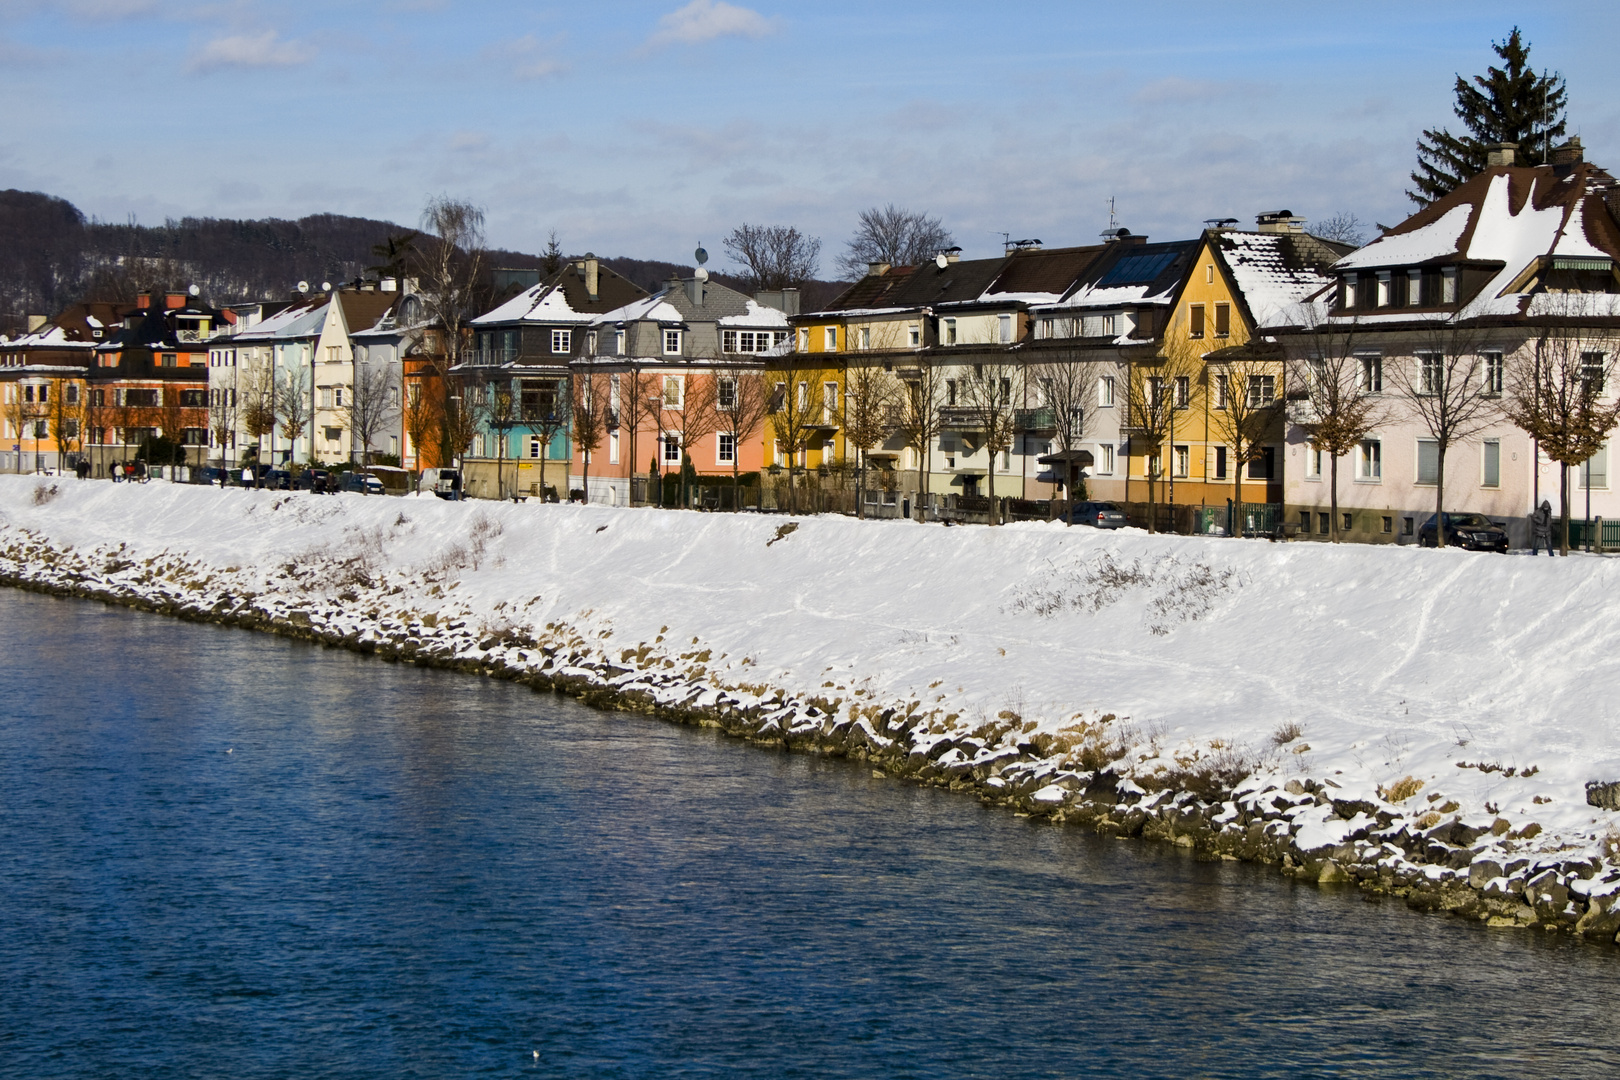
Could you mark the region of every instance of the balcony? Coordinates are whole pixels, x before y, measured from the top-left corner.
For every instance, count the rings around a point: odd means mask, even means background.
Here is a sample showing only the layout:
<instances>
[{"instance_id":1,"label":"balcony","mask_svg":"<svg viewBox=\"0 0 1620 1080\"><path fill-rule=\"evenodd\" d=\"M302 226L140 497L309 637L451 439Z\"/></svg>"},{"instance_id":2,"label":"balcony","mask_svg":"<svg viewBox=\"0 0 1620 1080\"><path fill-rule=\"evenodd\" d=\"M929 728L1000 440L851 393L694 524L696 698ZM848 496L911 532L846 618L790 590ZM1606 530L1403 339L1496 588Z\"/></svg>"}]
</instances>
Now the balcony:
<instances>
[{"instance_id":1,"label":"balcony","mask_svg":"<svg viewBox=\"0 0 1620 1080\"><path fill-rule=\"evenodd\" d=\"M939 406L939 418L941 427L950 430L980 430L984 427L978 410L970 406L952 405Z\"/></svg>"},{"instance_id":2,"label":"balcony","mask_svg":"<svg viewBox=\"0 0 1620 1080\"><path fill-rule=\"evenodd\" d=\"M1014 410L1014 430L1018 432L1039 433L1056 431L1054 411L1050 408Z\"/></svg>"},{"instance_id":3,"label":"balcony","mask_svg":"<svg viewBox=\"0 0 1620 1080\"><path fill-rule=\"evenodd\" d=\"M1312 425L1320 422L1320 416L1313 402L1307 399L1302 400L1293 400L1286 403L1285 413L1288 423L1303 426Z\"/></svg>"}]
</instances>

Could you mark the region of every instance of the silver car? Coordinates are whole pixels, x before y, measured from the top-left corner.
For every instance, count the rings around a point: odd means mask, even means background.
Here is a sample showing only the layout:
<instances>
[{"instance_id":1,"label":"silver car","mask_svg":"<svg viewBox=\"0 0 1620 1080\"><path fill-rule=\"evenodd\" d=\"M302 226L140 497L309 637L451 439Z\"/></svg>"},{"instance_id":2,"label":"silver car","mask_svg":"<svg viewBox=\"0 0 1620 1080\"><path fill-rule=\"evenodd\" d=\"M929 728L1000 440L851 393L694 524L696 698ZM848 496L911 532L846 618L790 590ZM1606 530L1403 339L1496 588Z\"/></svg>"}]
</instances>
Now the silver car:
<instances>
[{"instance_id":1,"label":"silver car","mask_svg":"<svg viewBox=\"0 0 1620 1080\"><path fill-rule=\"evenodd\" d=\"M1113 503L1101 501L1088 501L1074 504L1071 510L1071 523L1107 529L1116 529L1124 527L1128 524L1125 514Z\"/></svg>"}]
</instances>

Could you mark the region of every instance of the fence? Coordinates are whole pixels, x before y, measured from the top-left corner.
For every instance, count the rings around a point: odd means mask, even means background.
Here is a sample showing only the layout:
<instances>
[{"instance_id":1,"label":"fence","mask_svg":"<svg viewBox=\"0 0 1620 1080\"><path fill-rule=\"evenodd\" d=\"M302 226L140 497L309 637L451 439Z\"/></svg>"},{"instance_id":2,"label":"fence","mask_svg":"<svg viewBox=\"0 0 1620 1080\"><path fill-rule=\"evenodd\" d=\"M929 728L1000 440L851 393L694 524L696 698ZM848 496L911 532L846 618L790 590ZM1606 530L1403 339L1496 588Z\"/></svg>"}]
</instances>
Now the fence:
<instances>
[{"instance_id":1,"label":"fence","mask_svg":"<svg viewBox=\"0 0 1620 1080\"><path fill-rule=\"evenodd\" d=\"M1587 549L1589 535L1595 542L1597 551L1620 550L1620 518L1609 520L1598 517L1589 522L1584 519L1571 519L1569 523L1571 548ZM1553 524L1555 544L1558 536L1559 522L1555 519Z\"/></svg>"}]
</instances>

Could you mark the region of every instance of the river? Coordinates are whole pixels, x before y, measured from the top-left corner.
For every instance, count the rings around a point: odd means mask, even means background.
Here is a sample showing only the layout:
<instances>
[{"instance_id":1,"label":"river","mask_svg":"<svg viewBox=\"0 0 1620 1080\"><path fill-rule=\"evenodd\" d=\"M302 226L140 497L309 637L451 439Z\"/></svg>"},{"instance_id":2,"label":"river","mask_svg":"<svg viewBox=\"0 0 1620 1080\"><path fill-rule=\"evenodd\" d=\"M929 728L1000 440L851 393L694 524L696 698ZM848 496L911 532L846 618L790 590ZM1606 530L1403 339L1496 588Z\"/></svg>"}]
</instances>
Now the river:
<instances>
[{"instance_id":1,"label":"river","mask_svg":"<svg viewBox=\"0 0 1620 1080\"><path fill-rule=\"evenodd\" d=\"M507 683L408 667L275 638L79 602L0 590L0 1074L39 1077L626 1077L1601 1076L1620 1062L1620 954L1555 935L1487 929L1291 882L1260 866L1199 862L1180 851L1040 824L961 796L874 777L857 763L769 751L639 717L604 713Z\"/></svg>"}]
</instances>

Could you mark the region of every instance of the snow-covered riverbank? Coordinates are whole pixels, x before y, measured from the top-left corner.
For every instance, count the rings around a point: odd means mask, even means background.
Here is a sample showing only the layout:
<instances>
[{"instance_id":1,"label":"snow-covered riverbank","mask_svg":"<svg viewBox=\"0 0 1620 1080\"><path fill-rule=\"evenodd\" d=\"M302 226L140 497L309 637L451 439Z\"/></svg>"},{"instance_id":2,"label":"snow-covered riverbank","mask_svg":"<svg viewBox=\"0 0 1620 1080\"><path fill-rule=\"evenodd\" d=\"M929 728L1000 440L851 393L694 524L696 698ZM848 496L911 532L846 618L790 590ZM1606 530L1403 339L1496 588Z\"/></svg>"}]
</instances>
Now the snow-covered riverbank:
<instances>
[{"instance_id":1,"label":"snow-covered riverbank","mask_svg":"<svg viewBox=\"0 0 1620 1080\"><path fill-rule=\"evenodd\" d=\"M1587 805L1586 782L1620 780L1620 627L1608 613L1620 582L1620 561L1114 534L1043 524L949 528L905 523L284 493L0 476L0 571L13 582L304 634L366 650L492 671L762 738L868 757L884 771L964 788L1017 808L1123 833L1163 836L1213 854L1280 861L1291 874L1346 881L1502 924L1562 926L1611 939L1620 928L1617 813Z\"/></svg>"}]
</instances>

